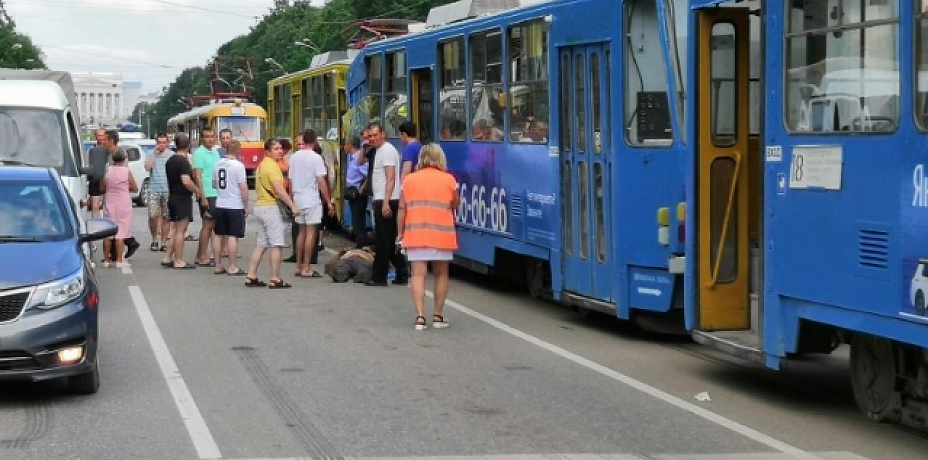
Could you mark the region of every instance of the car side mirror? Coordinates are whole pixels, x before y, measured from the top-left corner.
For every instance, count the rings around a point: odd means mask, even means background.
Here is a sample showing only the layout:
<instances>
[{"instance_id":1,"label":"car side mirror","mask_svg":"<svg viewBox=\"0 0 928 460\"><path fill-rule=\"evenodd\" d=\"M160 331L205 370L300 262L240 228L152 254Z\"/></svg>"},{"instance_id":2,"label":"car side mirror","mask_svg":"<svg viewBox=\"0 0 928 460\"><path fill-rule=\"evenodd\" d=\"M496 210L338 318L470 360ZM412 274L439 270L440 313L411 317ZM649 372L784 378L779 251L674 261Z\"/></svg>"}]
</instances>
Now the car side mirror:
<instances>
[{"instance_id":1,"label":"car side mirror","mask_svg":"<svg viewBox=\"0 0 928 460\"><path fill-rule=\"evenodd\" d=\"M80 240L82 243L107 238L116 235L118 228L114 220L107 218L91 218L86 221L86 232L80 236Z\"/></svg>"}]
</instances>

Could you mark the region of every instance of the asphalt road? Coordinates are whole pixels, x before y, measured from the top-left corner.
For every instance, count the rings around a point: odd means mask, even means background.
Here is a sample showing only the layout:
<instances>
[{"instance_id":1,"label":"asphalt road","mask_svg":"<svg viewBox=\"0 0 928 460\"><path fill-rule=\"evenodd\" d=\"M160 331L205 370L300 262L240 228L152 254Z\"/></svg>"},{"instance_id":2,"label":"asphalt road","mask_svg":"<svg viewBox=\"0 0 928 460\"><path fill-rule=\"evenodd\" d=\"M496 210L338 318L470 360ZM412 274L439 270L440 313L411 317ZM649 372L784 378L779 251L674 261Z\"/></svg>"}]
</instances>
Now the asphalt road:
<instances>
[{"instance_id":1,"label":"asphalt road","mask_svg":"<svg viewBox=\"0 0 928 460\"><path fill-rule=\"evenodd\" d=\"M564 308L532 299L498 282L470 274L455 275L446 315L453 327L416 332L407 288L333 284L327 279L293 279L293 264L285 264L284 276L296 287L277 291L242 286L242 277L215 276L210 268L174 270L159 267L160 253L149 253L143 209L136 209L136 229L143 245L129 270L97 268L102 287L101 322L102 389L90 397L70 397L59 383L0 385L0 459L41 458L123 459L425 457L488 458L652 458L672 460L824 458L922 459L928 447L927 438L895 426L870 423L856 411L847 378L846 353L808 359L778 374L698 346L685 339L651 335L604 317L583 318ZM254 238L246 238L241 253L250 255ZM197 243L187 243L189 261ZM328 246L345 244L331 237ZM267 261L260 272L267 279Z\"/></svg>"}]
</instances>

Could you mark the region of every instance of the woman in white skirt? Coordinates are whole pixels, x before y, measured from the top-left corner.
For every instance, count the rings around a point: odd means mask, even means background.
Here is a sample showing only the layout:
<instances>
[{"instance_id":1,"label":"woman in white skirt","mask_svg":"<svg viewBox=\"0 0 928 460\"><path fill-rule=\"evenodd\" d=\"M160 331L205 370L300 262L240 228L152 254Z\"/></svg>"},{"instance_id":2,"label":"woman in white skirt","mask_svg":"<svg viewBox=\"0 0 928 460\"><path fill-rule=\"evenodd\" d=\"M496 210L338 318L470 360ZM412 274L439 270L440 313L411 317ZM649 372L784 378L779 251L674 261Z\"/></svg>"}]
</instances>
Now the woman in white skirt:
<instances>
[{"instance_id":1,"label":"woman in white skirt","mask_svg":"<svg viewBox=\"0 0 928 460\"><path fill-rule=\"evenodd\" d=\"M432 327L443 328L450 326L444 316L443 309L449 286L449 264L457 247L454 219L454 212L459 202L456 179L447 171L445 154L438 144L431 143L424 146L420 152L416 171L408 175L403 181L397 221L398 229L397 245L405 248L412 269L411 280L411 294L416 313L415 330L427 330L424 305L425 301L425 280L429 262L432 263L434 278L434 305Z\"/></svg>"}]
</instances>

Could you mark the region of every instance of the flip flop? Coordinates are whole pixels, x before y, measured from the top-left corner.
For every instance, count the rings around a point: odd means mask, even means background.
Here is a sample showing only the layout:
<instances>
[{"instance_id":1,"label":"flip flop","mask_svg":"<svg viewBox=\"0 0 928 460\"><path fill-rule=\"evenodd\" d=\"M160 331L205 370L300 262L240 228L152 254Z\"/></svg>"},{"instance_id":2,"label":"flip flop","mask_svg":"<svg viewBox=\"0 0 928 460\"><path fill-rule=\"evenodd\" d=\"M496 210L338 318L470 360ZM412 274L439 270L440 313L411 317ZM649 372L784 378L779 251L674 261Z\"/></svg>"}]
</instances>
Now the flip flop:
<instances>
[{"instance_id":1,"label":"flip flop","mask_svg":"<svg viewBox=\"0 0 928 460\"><path fill-rule=\"evenodd\" d=\"M172 266L173 269L183 270L192 269L196 269L196 266L193 265L188 263L184 263L186 264L182 266Z\"/></svg>"},{"instance_id":2,"label":"flip flop","mask_svg":"<svg viewBox=\"0 0 928 460\"><path fill-rule=\"evenodd\" d=\"M213 260L210 261L206 263L201 263L197 262L196 265L200 267L214 267L216 266L215 261L211 261Z\"/></svg>"},{"instance_id":3,"label":"flip flop","mask_svg":"<svg viewBox=\"0 0 928 460\"><path fill-rule=\"evenodd\" d=\"M164 261L160 262L160 264L162 267L169 268L173 267L173 261L163 262Z\"/></svg>"},{"instance_id":4,"label":"flip flop","mask_svg":"<svg viewBox=\"0 0 928 460\"><path fill-rule=\"evenodd\" d=\"M220 267L220 270L216 270L214 271L214 275L220 275L227 274L227 270L224 268Z\"/></svg>"},{"instance_id":5,"label":"flip flop","mask_svg":"<svg viewBox=\"0 0 928 460\"><path fill-rule=\"evenodd\" d=\"M227 275L230 276L245 276L246 274L247 273L243 270L239 269L239 270L234 272L228 271L226 271Z\"/></svg>"},{"instance_id":6,"label":"flip flop","mask_svg":"<svg viewBox=\"0 0 928 460\"><path fill-rule=\"evenodd\" d=\"M187 235L189 236L185 237L185 241L198 241L198 238L193 236L194 235Z\"/></svg>"},{"instance_id":7,"label":"flip flop","mask_svg":"<svg viewBox=\"0 0 928 460\"><path fill-rule=\"evenodd\" d=\"M323 276L319 273L317 271L313 271L311 274L307 275L301 273L296 275L302 278L322 278Z\"/></svg>"}]
</instances>

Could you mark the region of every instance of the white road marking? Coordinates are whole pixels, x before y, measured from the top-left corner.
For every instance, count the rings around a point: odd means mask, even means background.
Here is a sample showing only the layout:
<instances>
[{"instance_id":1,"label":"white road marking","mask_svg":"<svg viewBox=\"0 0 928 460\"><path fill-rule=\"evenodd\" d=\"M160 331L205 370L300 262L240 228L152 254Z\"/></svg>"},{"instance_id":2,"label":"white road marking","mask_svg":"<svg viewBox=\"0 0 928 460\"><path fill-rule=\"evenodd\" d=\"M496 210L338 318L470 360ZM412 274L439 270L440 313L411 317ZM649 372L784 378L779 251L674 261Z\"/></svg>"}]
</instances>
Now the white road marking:
<instances>
[{"instance_id":1,"label":"white road marking","mask_svg":"<svg viewBox=\"0 0 928 460\"><path fill-rule=\"evenodd\" d=\"M456 456L385 457L357 457L345 456L342 460L790 460L796 457L783 453L745 453L723 454L664 454L647 456L639 454L552 454L508 454L486 455ZM818 452L822 459L831 460L870 460L864 457L846 452L829 451L827 452ZM303 460L299 457L275 458L262 458L240 459L238 460Z\"/></svg>"},{"instance_id":2,"label":"white road marking","mask_svg":"<svg viewBox=\"0 0 928 460\"><path fill-rule=\"evenodd\" d=\"M674 406L710 421L775 450L787 454L792 458L814 460L820 460L820 457L774 438L735 421L729 419L628 376L531 335L521 331L490 317L451 300L446 300L446 305L472 317L584 367L608 377ZM430 291L426 291L426 296L434 299L434 294Z\"/></svg>"},{"instance_id":3,"label":"white road marking","mask_svg":"<svg viewBox=\"0 0 928 460\"><path fill-rule=\"evenodd\" d=\"M168 387L196 449L198 456L202 459L222 457L218 447L187 386L179 370L153 317L139 286L129 286L129 290L137 312Z\"/></svg>"}]
</instances>

